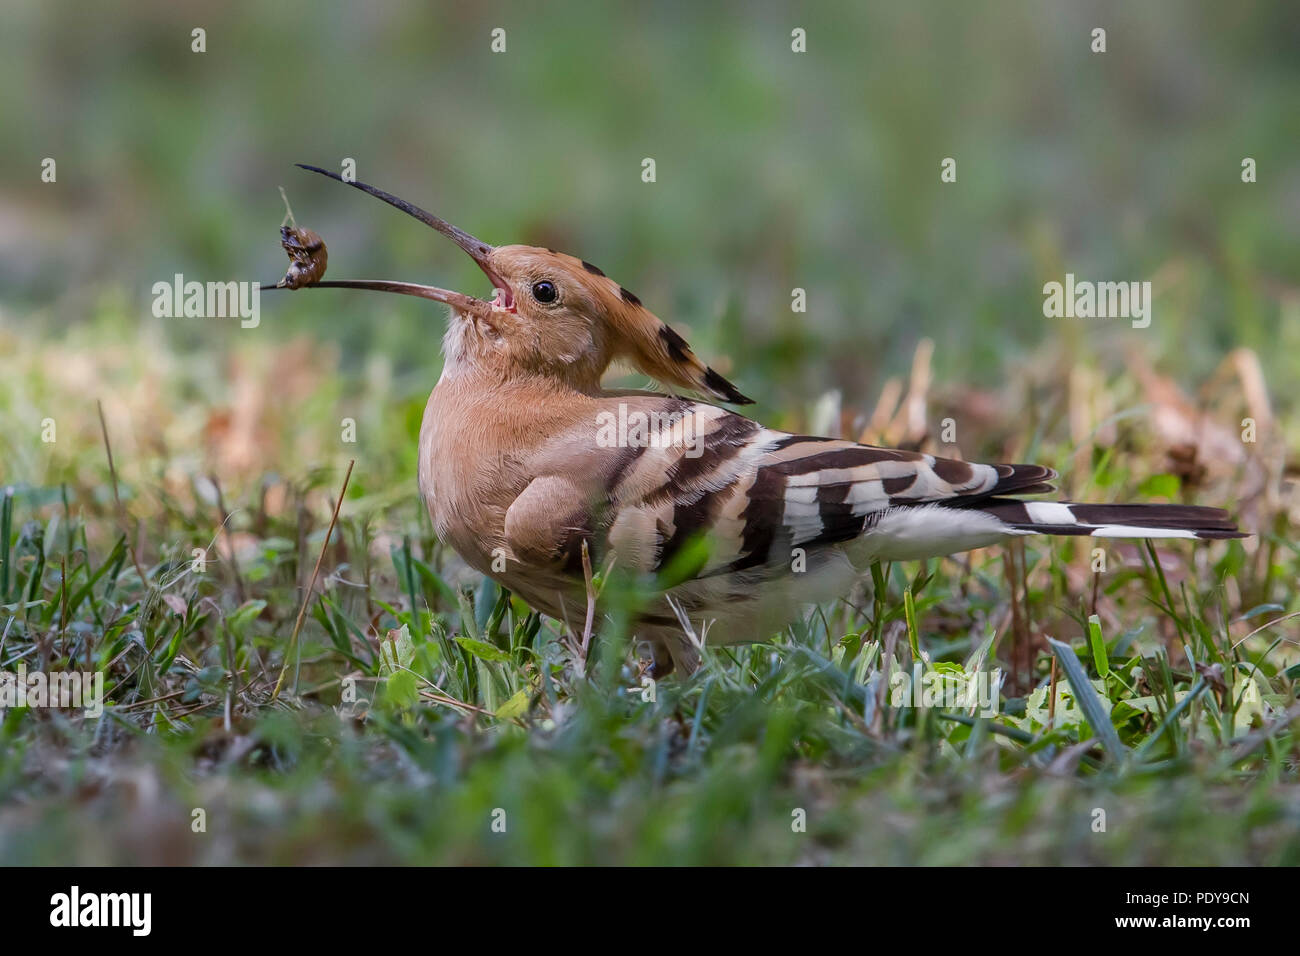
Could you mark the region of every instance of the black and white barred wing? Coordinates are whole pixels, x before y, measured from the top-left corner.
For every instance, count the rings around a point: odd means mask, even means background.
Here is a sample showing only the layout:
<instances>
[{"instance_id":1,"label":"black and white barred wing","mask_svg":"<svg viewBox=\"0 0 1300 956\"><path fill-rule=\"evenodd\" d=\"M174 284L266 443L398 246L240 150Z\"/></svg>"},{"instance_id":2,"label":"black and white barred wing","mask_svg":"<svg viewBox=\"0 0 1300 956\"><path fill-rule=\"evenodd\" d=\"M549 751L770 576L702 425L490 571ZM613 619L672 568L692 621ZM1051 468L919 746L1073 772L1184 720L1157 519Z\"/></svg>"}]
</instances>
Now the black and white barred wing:
<instances>
[{"instance_id":1,"label":"black and white barred wing","mask_svg":"<svg viewBox=\"0 0 1300 956\"><path fill-rule=\"evenodd\" d=\"M971 464L918 453L774 431L733 413L709 405L682 402L688 423L682 434L695 433L694 447L653 448L630 455L613 488L614 510L607 543L634 566L646 570L664 569L688 542L704 536L710 543L710 556L702 575L786 570L799 555L863 539L854 547L866 557L899 558L947 553L994 541L1014 531L997 518L948 511L929 517L928 503L983 500L1007 492L1034 493L1050 490L1051 470L1040 466Z\"/></svg>"},{"instance_id":2,"label":"black and white barred wing","mask_svg":"<svg viewBox=\"0 0 1300 956\"><path fill-rule=\"evenodd\" d=\"M709 558L700 576L738 575L759 579L789 570L800 554L814 555L835 548L862 560L909 560L948 554L992 544L1009 536L1040 533L1122 537L1238 537L1229 517L1218 509L1171 505L1102 505L1025 501L1007 496L1049 493L1055 473L1047 467L1027 464L977 464L914 452L773 431L739 415L705 404L680 401L681 427L678 443L626 453L612 482L606 541L626 564L649 572L664 569L687 543L701 537L709 540Z\"/></svg>"}]
</instances>

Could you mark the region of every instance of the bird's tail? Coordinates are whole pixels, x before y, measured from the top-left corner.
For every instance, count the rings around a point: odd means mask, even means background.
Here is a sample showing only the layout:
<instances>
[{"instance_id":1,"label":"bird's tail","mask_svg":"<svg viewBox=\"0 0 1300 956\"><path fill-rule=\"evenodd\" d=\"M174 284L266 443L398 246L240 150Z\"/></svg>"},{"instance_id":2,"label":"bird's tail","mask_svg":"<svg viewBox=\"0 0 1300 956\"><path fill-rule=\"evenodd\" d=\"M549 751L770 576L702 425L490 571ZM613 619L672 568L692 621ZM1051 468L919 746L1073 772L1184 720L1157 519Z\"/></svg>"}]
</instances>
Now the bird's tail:
<instances>
[{"instance_id":1,"label":"bird's tail","mask_svg":"<svg viewBox=\"0 0 1300 956\"><path fill-rule=\"evenodd\" d=\"M1224 510L1210 507L1170 504L1096 504L1016 500L1008 498L992 498L978 504L978 510L995 516L1017 531L1025 533L1121 538L1167 538L1220 539L1245 537Z\"/></svg>"}]
</instances>

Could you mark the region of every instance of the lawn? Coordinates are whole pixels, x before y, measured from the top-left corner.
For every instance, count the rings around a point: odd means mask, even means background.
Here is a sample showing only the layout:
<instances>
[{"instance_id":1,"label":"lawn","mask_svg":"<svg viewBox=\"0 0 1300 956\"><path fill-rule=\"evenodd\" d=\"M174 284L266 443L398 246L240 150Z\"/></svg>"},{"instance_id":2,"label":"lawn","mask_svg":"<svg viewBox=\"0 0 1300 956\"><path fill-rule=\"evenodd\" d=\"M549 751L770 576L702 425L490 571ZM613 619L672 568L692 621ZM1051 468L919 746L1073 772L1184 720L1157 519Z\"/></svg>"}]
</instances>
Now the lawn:
<instances>
[{"instance_id":1,"label":"lawn","mask_svg":"<svg viewBox=\"0 0 1300 956\"><path fill-rule=\"evenodd\" d=\"M6 669L103 672L107 705L97 720L64 710L8 709L0 728L0 851L7 862L991 863L1294 863L1300 860L1297 742L1296 556L1261 456L1145 475L1128 463L1159 461L1151 426L1139 417L1112 424L1108 446L1071 458L1068 443L1045 437L1026 449L1042 460L1083 463L1066 478L1096 498L1196 494L1196 500L1226 500L1224 487L1261 481L1257 495L1233 503L1264 531L1244 541L1140 543L1042 539L950 559L876 567L867 584L761 643L709 652L693 677L648 682L614 614L583 662L573 635L467 569L435 539L414 488L411 456L420 396L399 396L382 368L351 393L330 389L332 353L306 340L232 359L225 396L199 424L178 413L216 374L203 359L114 346L109 335L8 352L4 370L6 408L34 399L61 408L77 356L96 356L77 388L120 397L59 421L44 463L53 480L7 487L2 506L3 659ZM917 663L967 687L996 668L1004 683L994 711L953 698L894 697L890 676ZM352 411L366 439L331 449L301 423ZM614 607L634 606L639 584L608 575ZM149 417L149 442L122 417L123 401ZM334 534L325 538L349 461L355 460ZM317 582L295 641L295 621L312 578ZM1069 404L1044 385L1044 407ZM326 461L308 472L289 462Z\"/></svg>"}]
</instances>

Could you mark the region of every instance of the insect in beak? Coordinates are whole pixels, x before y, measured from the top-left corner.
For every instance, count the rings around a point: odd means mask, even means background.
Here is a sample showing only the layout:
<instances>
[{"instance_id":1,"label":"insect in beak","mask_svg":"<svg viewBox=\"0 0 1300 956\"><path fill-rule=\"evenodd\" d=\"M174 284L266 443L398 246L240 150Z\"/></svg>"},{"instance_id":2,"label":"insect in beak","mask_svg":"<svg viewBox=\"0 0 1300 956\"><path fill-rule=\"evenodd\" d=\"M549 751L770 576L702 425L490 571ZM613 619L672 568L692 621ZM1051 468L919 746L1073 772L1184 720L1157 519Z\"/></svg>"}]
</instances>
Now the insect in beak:
<instances>
[{"instance_id":1,"label":"insect in beak","mask_svg":"<svg viewBox=\"0 0 1300 956\"><path fill-rule=\"evenodd\" d=\"M400 282L360 280L315 283L313 287L357 288L419 296L446 303L459 310L477 313L493 308L514 310L513 295L508 284L492 270L490 259L493 247L440 218L381 189L359 181L349 181L329 170L305 164L296 164L301 168L321 174L374 196L419 220L449 238L471 257L492 283L495 289L493 302L489 302L435 287Z\"/></svg>"}]
</instances>

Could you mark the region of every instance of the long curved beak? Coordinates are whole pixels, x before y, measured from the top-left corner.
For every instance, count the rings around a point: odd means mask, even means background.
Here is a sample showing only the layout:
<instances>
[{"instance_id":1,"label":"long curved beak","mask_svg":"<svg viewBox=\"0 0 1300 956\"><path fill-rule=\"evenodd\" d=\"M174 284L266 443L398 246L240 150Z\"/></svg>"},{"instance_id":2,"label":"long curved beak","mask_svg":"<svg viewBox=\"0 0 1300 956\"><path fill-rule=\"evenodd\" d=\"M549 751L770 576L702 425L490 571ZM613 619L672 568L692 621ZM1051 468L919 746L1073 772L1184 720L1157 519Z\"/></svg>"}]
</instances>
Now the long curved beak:
<instances>
[{"instance_id":1,"label":"long curved beak","mask_svg":"<svg viewBox=\"0 0 1300 956\"><path fill-rule=\"evenodd\" d=\"M446 304L459 311L482 317L491 312L492 304L484 300L453 291L427 285L387 280L336 280L302 284L299 289L325 288L355 289L395 293L425 298ZM261 286L261 291L274 291L281 287L270 284Z\"/></svg>"},{"instance_id":2,"label":"long curved beak","mask_svg":"<svg viewBox=\"0 0 1300 956\"><path fill-rule=\"evenodd\" d=\"M307 164L294 164L301 168L323 175L372 195L415 218L449 238L471 257L493 284L494 288L502 290L508 299L510 293L509 286L491 269L490 258L494 248L461 229L426 211L381 189L356 180L350 181L331 171ZM366 286L355 285L338 287L368 288L405 294L420 295L424 294L411 290L419 288L434 289L405 283L381 282ZM426 298L435 298L439 301L448 301L433 295L425 295ZM317 286L337 285L332 283L316 283ZM451 296L457 293L444 293ZM445 290L434 290L441 293Z\"/></svg>"}]
</instances>

